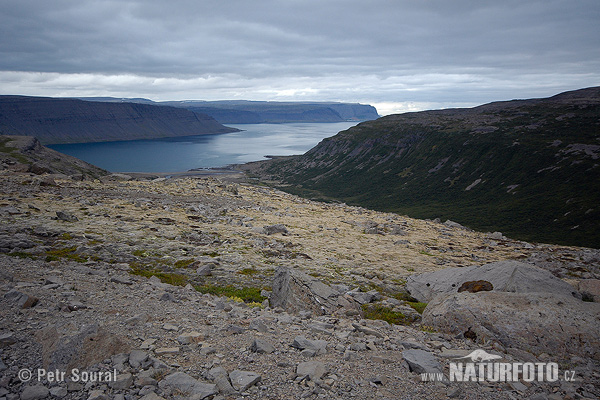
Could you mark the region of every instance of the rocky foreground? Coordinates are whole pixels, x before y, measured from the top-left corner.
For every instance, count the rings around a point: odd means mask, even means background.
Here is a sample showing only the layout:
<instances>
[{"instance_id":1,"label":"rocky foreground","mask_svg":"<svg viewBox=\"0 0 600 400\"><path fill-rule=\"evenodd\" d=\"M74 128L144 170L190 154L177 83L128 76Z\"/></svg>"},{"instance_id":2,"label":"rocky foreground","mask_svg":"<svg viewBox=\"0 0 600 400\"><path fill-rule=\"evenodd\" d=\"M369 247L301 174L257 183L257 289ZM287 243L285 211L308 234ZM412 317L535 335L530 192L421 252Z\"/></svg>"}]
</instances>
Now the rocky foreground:
<instances>
[{"instance_id":1,"label":"rocky foreground","mask_svg":"<svg viewBox=\"0 0 600 400\"><path fill-rule=\"evenodd\" d=\"M0 170L0 316L0 399L239 399L297 399L306 398L423 399L446 398L485 399L575 399L600 397L599 349L588 345L597 340L598 306L594 285L600 277L600 250L529 243L508 239L500 233L473 232L455 223L419 220L345 205L314 202L268 188L210 178L135 180L120 174L82 182L63 175L43 175ZM563 295L591 316L588 322L577 321L586 331L566 351L541 350L518 337L502 338L495 327L486 326L488 336L468 334L471 330L452 332L446 324L459 324L458 316L450 322L428 306L421 317L422 306L406 291L417 275L455 267L459 269L514 259L533 266L574 291ZM550 382L425 382L419 374L440 372L448 377L448 362L481 349L499 356L506 362L558 362L562 371L572 371L575 380ZM457 302L476 298L484 309L485 297L503 296L502 291L452 294ZM494 280L495 290L507 290L511 298L526 299L528 289L502 289ZM542 304L553 293L535 294L535 304ZM443 303L440 297L431 298L430 304Z\"/></svg>"}]
</instances>

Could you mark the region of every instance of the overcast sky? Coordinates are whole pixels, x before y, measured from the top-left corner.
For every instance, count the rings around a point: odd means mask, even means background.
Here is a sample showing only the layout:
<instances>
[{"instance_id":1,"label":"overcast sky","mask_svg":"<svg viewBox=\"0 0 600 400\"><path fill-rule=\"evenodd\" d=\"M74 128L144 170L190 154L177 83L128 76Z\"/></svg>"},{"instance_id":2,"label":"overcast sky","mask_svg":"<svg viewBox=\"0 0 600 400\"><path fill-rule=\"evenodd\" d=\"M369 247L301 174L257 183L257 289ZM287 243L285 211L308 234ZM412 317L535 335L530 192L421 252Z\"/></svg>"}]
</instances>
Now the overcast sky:
<instances>
[{"instance_id":1,"label":"overcast sky","mask_svg":"<svg viewBox=\"0 0 600 400\"><path fill-rule=\"evenodd\" d=\"M216 1L186 0L0 0L0 94L14 94L48 96L94 96L143 97L158 101L191 99L208 100L234 99L290 101L339 101L368 103L376 106L381 114L411 110L478 105L489 101L548 96L564 91L600 85L600 0L222 0Z\"/></svg>"}]
</instances>

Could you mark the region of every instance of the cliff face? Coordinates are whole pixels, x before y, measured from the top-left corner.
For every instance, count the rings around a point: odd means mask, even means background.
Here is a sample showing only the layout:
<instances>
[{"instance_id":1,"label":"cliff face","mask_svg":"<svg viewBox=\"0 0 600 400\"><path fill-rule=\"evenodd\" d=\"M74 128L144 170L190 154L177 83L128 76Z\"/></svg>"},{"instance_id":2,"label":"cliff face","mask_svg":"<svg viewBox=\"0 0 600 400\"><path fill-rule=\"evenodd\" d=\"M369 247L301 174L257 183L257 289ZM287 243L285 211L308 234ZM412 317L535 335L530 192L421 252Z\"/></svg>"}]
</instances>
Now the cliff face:
<instances>
[{"instance_id":1,"label":"cliff face","mask_svg":"<svg viewBox=\"0 0 600 400\"><path fill-rule=\"evenodd\" d=\"M23 135L36 136L43 144L72 143L128 140L209 134L232 132L237 129L225 127L207 115L199 114L180 108L130 103L91 102L73 99L65 99L13 96L0 96L0 133L7 135Z\"/></svg>"},{"instance_id":2,"label":"cliff face","mask_svg":"<svg viewBox=\"0 0 600 400\"><path fill-rule=\"evenodd\" d=\"M193 111L205 113L213 117L221 123L279 123L302 122L324 122L363 121L375 119L379 117L375 108L369 105L349 103L334 103L314 102L310 103L294 102L233 101L216 101L212 102L200 101L184 101L180 102L158 103L187 108Z\"/></svg>"},{"instance_id":3,"label":"cliff face","mask_svg":"<svg viewBox=\"0 0 600 400\"><path fill-rule=\"evenodd\" d=\"M295 193L318 198L335 199L376 209L407 214L413 217L451 219L474 228L491 231L498 230L522 239L596 247L600 247L600 208L600 88L589 88L548 98L493 103L470 109L439 110L388 116L374 121L365 122L324 141L302 156L272 160L249 166L257 175L284 183L283 189Z\"/></svg>"}]
</instances>

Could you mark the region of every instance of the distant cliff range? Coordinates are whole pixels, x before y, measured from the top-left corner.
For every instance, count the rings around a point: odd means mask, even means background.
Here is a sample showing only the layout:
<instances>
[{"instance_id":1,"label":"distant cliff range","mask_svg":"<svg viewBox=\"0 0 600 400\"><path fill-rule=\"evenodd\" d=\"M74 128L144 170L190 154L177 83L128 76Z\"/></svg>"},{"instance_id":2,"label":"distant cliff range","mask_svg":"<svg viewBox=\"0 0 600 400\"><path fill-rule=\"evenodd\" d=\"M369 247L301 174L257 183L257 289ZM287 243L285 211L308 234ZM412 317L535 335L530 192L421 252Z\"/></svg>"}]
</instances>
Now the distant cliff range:
<instances>
[{"instance_id":1,"label":"distant cliff range","mask_svg":"<svg viewBox=\"0 0 600 400\"><path fill-rule=\"evenodd\" d=\"M108 102L86 101L74 99L18 96L0 96L0 134L36 136L42 144L75 143L132 140L224 133L238 131L237 129L224 126L210 116L179 107L163 106L126 102Z\"/></svg>"},{"instance_id":2,"label":"distant cliff range","mask_svg":"<svg viewBox=\"0 0 600 400\"><path fill-rule=\"evenodd\" d=\"M82 100L108 102L130 102L178 107L209 115L222 124L288 123L299 122L313 122L322 123L352 121L365 121L380 118L374 106L354 103L320 102L280 102L227 100L223 101L202 101L196 100L161 102L153 102L147 99L135 98L122 99L107 97L97 97L93 98L82 98Z\"/></svg>"}]
</instances>

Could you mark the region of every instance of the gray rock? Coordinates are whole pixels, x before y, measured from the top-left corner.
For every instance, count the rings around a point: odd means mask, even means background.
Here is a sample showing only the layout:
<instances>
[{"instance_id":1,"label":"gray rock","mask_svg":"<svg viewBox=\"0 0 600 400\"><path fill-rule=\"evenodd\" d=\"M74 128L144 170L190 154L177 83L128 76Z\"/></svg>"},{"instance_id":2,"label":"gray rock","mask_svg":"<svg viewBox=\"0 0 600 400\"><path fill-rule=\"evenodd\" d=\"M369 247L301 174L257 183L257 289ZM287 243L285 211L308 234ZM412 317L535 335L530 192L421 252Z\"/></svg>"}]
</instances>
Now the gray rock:
<instances>
[{"instance_id":1,"label":"gray rock","mask_svg":"<svg viewBox=\"0 0 600 400\"><path fill-rule=\"evenodd\" d=\"M203 265L202 265L197 268L196 273L199 276L209 276L212 274L212 270L214 266L217 266L213 263L208 263Z\"/></svg>"},{"instance_id":2,"label":"gray rock","mask_svg":"<svg viewBox=\"0 0 600 400\"><path fill-rule=\"evenodd\" d=\"M296 374L300 377L309 377L311 381L316 381L321 379L326 372L326 367L322 362L316 361L310 361L306 362L299 363L296 369Z\"/></svg>"},{"instance_id":3,"label":"gray rock","mask_svg":"<svg viewBox=\"0 0 600 400\"><path fill-rule=\"evenodd\" d=\"M487 340L497 341L505 348L515 347L534 354L545 353L551 354L555 357L570 357L569 354L600 359L600 319L600 303L583 302L570 295L564 296L547 293L512 293L491 291L473 294L465 292L441 296L430 302L423 315L422 324L432 326L441 332L457 335L464 335L467 331L476 341Z\"/></svg>"},{"instance_id":4,"label":"gray rock","mask_svg":"<svg viewBox=\"0 0 600 400\"><path fill-rule=\"evenodd\" d=\"M275 347L264 339L255 338L253 342L250 347L250 350L257 353L264 353L269 354L274 352L275 351Z\"/></svg>"},{"instance_id":5,"label":"gray rock","mask_svg":"<svg viewBox=\"0 0 600 400\"><path fill-rule=\"evenodd\" d=\"M443 373L442 368L440 364L432 353L425 351L417 349L412 349L401 352L404 359L408 364L411 371L418 374L425 373Z\"/></svg>"},{"instance_id":6,"label":"gray rock","mask_svg":"<svg viewBox=\"0 0 600 400\"><path fill-rule=\"evenodd\" d=\"M310 311L314 314L319 315L335 313L340 307L338 303L339 293L315 278L301 272L284 267L279 267L276 271L272 283L272 291L269 301L271 307L274 308L280 307L285 310L292 313L298 313L301 311ZM348 306L358 309L358 304Z\"/></svg>"},{"instance_id":7,"label":"gray rock","mask_svg":"<svg viewBox=\"0 0 600 400\"><path fill-rule=\"evenodd\" d=\"M379 338L383 338L384 336L383 334L371 328L354 323L352 323L352 326L358 331L363 333L367 335L371 335Z\"/></svg>"},{"instance_id":8,"label":"gray rock","mask_svg":"<svg viewBox=\"0 0 600 400\"><path fill-rule=\"evenodd\" d=\"M116 390L122 390L127 389L132 385L133 381L133 377L131 373L123 373L125 374L121 374L117 375L115 381L109 383L110 387Z\"/></svg>"},{"instance_id":9,"label":"gray rock","mask_svg":"<svg viewBox=\"0 0 600 400\"><path fill-rule=\"evenodd\" d=\"M262 319L258 318L255 318L250 322L249 329L255 330L259 332L264 333L268 332L268 328Z\"/></svg>"},{"instance_id":10,"label":"gray rock","mask_svg":"<svg viewBox=\"0 0 600 400\"><path fill-rule=\"evenodd\" d=\"M56 214L57 218L60 220L62 220L68 222L76 222L80 220L74 215L70 213L61 211L57 211Z\"/></svg>"},{"instance_id":11,"label":"gray rock","mask_svg":"<svg viewBox=\"0 0 600 400\"><path fill-rule=\"evenodd\" d=\"M185 395L199 399L203 399L218 393L218 389L216 385L203 383L197 380L185 373L181 372L176 372L169 375L159 382L159 388L168 388L181 391Z\"/></svg>"},{"instance_id":12,"label":"gray rock","mask_svg":"<svg viewBox=\"0 0 600 400\"><path fill-rule=\"evenodd\" d=\"M278 233L284 234L288 234L288 231L286 227L282 224L274 224L276 225L264 226L263 229L263 233L267 235L272 235Z\"/></svg>"},{"instance_id":13,"label":"gray rock","mask_svg":"<svg viewBox=\"0 0 600 400\"><path fill-rule=\"evenodd\" d=\"M522 293L545 292L568 296L577 295L576 290L569 284L557 278L547 271L532 265L510 260L492 263L481 266L477 266L457 268L448 268L438 271L417 275L410 276L407 280L406 287L412 296L422 302L428 303L440 294L456 293L464 282L483 280L490 282L493 286L493 291Z\"/></svg>"},{"instance_id":14,"label":"gray rock","mask_svg":"<svg viewBox=\"0 0 600 400\"><path fill-rule=\"evenodd\" d=\"M135 349L137 350L132 350L129 355L129 363L131 367L136 368L140 368L143 363L147 360L148 360L149 355L145 351Z\"/></svg>"},{"instance_id":15,"label":"gray rock","mask_svg":"<svg viewBox=\"0 0 600 400\"><path fill-rule=\"evenodd\" d=\"M43 399L49 396L50 392L49 389L42 385L35 385L33 386L26 386L21 393L20 398L22 400L34 400Z\"/></svg>"},{"instance_id":16,"label":"gray rock","mask_svg":"<svg viewBox=\"0 0 600 400\"><path fill-rule=\"evenodd\" d=\"M246 390L257 383L261 380L261 376L253 372L248 371L234 370L229 375L233 388L238 391L242 392Z\"/></svg>"},{"instance_id":17,"label":"gray rock","mask_svg":"<svg viewBox=\"0 0 600 400\"><path fill-rule=\"evenodd\" d=\"M22 309L30 308L35 306L40 301L36 297L15 290L11 290L4 295L4 298L11 302L12 302Z\"/></svg>"},{"instance_id":18,"label":"gray rock","mask_svg":"<svg viewBox=\"0 0 600 400\"><path fill-rule=\"evenodd\" d=\"M226 370L222 367L214 367L208 371L208 379L212 380L217 386L221 394L230 395L236 393L236 391L231 384Z\"/></svg>"},{"instance_id":19,"label":"gray rock","mask_svg":"<svg viewBox=\"0 0 600 400\"><path fill-rule=\"evenodd\" d=\"M311 340L307 339L303 336L296 336L291 346L300 350L304 350L307 349L315 353L313 355L321 355L327 353L326 347L328 342L324 340Z\"/></svg>"}]
</instances>

